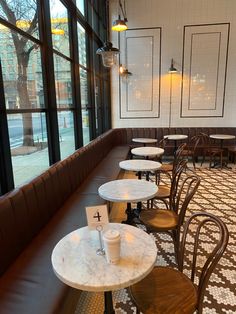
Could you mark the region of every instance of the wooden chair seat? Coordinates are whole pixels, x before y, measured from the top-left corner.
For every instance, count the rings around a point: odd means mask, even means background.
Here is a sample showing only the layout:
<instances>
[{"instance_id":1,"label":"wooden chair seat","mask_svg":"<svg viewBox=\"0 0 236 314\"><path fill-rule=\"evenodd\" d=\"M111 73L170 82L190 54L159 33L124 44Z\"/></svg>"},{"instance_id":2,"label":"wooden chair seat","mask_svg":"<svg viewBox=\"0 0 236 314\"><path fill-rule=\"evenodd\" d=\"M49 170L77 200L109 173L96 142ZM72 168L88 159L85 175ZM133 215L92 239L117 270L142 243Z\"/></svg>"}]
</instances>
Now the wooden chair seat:
<instances>
[{"instance_id":1,"label":"wooden chair seat","mask_svg":"<svg viewBox=\"0 0 236 314\"><path fill-rule=\"evenodd\" d=\"M167 267L155 267L150 274L141 281L130 287L130 293L132 298L140 311L141 311L145 314L180 314L193 313L197 304L197 291L191 280L182 273L174 269Z\"/></svg>"},{"instance_id":2,"label":"wooden chair seat","mask_svg":"<svg viewBox=\"0 0 236 314\"><path fill-rule=\"evenodd\" d=\"M158 169L158 171L169 172L173 171L173 163L166 163L164 164L163 162L162 166Z\"/></svg>"},{"instance_id":3,"label":"wooden chair seat","mask_svg":"<svg viewBox=\"0 0 236 314\"><path fill-rule=\"evenodd\" d=\"M142 211L140 214L140 219L143 224L149 229L155 229L156 231L160 230L164 231L171 230L176 228L178 224L178 216L175 212L171 210L153 209L148 209L150 210Z\"/></svg>"},{"instance_id":4,"label":"wooden chair seat","mask_svg":"<svg viewBox=\"0 0 236 314\"><path fill-rule=\"evenodd\" d=\"M155 196L157 198L166 198L170 197L170 186L166 185L159 185L158 188L158 190Z\"/></svg>"}]
</instances>

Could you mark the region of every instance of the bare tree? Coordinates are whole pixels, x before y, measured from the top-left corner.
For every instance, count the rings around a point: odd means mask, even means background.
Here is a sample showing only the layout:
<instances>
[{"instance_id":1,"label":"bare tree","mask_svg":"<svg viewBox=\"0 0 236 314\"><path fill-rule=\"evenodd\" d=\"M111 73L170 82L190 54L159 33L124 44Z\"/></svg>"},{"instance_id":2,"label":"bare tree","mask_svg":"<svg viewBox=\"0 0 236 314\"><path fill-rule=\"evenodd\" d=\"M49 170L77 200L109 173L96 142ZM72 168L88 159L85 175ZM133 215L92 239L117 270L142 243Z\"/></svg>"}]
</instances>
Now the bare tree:
<instances>
[{"instance_id":1,"label":"bare tree","mask_svg":"<svg viewBox=\"0 0 236 314\"><path fill-rule=\"evenodd\" d=\"M17 89L19 97L20 109L32 109L27 86L28 78L28 68L30 55L33 50L37 48L37 45L32 42L26 37L22 36L14 31L10 30L12 39L14 46L16 54L17 62ZM30 35L34 35L38 28L38 13L36 0L0 0L0 8L2 9L3 17L9 21L12 25L18 26L21 20L24 24L24 31ZM33 132L32 114L31 112L22 114L23 118L23 145L28 146L34 146Z\"/></svg>"}]
</instances>

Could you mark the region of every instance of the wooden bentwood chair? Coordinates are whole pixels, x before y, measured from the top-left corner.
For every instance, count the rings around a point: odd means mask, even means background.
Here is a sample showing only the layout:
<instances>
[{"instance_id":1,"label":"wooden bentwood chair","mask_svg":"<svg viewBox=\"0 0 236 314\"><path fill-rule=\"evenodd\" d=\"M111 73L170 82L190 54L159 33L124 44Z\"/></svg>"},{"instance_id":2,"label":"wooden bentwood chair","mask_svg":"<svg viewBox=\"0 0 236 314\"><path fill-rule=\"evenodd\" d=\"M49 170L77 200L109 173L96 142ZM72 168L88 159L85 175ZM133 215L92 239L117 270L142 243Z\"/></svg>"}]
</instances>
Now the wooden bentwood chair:
<instances>
[{"instance_id":1,"label":"wooden bentwood chair","mask_svg":"<svg viewBox=\"0 0 236 314\"><path fill-rule=\"evenodd\" d=\"M187 167L187 161L185 160L175 160L172 166L173 168L171 174L169 174L170 184L171 185L165 184L159 184L158 186L158 190L155 196L150 200L151 206L152 208L153 206L154 200L158 200L163 202L168 210L171 206L171 202L174 198L176 194L177 190L178 183L181 175L186 169Z\"/></svg>"},{"instance_id":2,"label":"wooden bentwood chair","mask_svg":"<svg viewBox=\"0 0 236 314\"><path fill-rule=\"evenodd\" d=\"M181 154L183 158L184 156L188 159L190 156L195 170L196 167L195 162L198 156L197 155L197 148L200 142L201 138L201 136L198 135L194 136L190 139L190 142L184 150L182 150Z\"/></svg>"},{"instance_id":3,"label":"wooden bentwood chair","mask_svg":"<svg viewBox=\"0 0 236 314\"><path fill-rule=\"evenodd\" d=\"M160 168L156 172L156 184L160 185L159 184L160 182L160 178L161 174L166 174L169 178L170 180L173 176L173 174L175 166L183 159L182 152L185 149L187 144L186 143L182 143L178 148L175 153L174 159L173 162L165 163L163 163L161 159L157 160L162 164ZM165 149L165 144L166 146L167 139L164 139L159 142L161 143L159 147ZM161 157L162 159L162 156Z\"/></svg>"},{"instance_id":4,"label":"wooden bentwood chair","mask_svg":"<svg viewBox=\"0 0 236 314\"><path fill-rule=\"evenodd\" d=\"M147 232L166 232L171 234L173 240L176 256L177 264L178 262L178 252L181 226L183 225L186 212L189 204L197 190L200 183L200 178L195 175L187 175L183 181L181 177L182 171L176 179L176 185L170 200L170 205L169 209L149 209L145 210L140 213L139 220L145 225Z\"/></svg>"},{"instance_id":5,"label":"wooden bentwood chair","mask_svg":"<svg viewBox=\"0 0 236 314\"><path fill-rule=\"evenodd\" d=\"M224 150L221 148L214 145L212 145L211 140L208 134L202 133L200 133L203 146L203 156L201 164L201 167L207 157L209 157L209 168L211 168L214 164L216 161L217 156L222 170L223 162L223 156Z\"/></svg>"},{"instance_id":6,"label":"wooden bentwood chair","mask_svg":"<svg viewBox=\"0 0 236 314\"><path fill-rule=\"evenodd\" d=\"M202 212L193 214L187 222L184 228L182 240L179 253L179 263L178 270L168 267L163 267L159 266L155 267L150 274L141 281L129 288L131 296L135 304L138 309L137 314L141 311L145 314L166 314L181 313L189 314L197 310L198 313L202 313L204 293L210 277L214 269L226 248L229 236L226 225L218 218L211 214ZM201 237L201 232L210 224L211 231L214 226L214 233L218 232L219 236L214 244L209 245L210 252L203 263L202 259L196 258L201 250L201 244L205 245L205 237ZM188 234L190 229L190 225L197 225L195 236L190 235L191 245L187 245ZM190 278L182 272L186 266L186 261L191 264L189 274L191 274ZM200 270L197 262L201 261ZM196 277L198 277L198 284L195 284ZM191 253L187 252L187 250L191 250ZM205 252L206 247L202 250Z\"/></svg>"}]
</instances>

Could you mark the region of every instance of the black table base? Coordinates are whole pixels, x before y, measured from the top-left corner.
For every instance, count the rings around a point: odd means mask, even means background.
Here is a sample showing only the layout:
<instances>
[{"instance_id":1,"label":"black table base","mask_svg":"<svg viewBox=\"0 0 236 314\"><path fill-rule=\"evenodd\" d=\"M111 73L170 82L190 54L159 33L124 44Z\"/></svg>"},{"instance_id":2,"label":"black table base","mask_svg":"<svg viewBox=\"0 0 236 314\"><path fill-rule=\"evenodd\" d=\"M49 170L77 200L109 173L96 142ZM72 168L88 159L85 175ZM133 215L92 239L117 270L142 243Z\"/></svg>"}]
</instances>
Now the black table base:
<instances>
[{"instance_id":1,"label":"black table base","mask_svg":"<svg viewBox=\"0 0 236 314\"><path fill-rule=\"evenodd\" d=\"M112 296L112 292L110 291L105 291L104 294L104 314L115 314L115 311L113 305Z\"/></svg>"}]
</instances>

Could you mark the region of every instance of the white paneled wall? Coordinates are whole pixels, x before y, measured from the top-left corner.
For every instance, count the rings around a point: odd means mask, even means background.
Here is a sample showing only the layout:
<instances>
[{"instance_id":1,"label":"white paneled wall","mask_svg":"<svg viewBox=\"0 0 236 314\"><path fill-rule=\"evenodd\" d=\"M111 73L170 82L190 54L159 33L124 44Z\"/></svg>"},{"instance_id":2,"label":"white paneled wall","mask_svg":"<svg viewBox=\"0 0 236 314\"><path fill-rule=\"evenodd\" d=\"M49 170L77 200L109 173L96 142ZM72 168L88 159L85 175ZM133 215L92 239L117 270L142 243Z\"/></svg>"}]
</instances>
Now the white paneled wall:
<instances>
[{"instance_id":1,"label":"white paneled wall","mask_svg":"<svg viewBox=\"0 0 236 314\"><path fill-rule=\"evenodd\" d=\"M111 32L111 40L114 46L119 46L121 51L120 58L120 63L127 66L133 74L128 81L120 78L118 64L111 69L112 84L112 127L164 127L169 126L169 115L171 111L171 127L212 126L236 126L236 9L236 0L126 0L128 23L129 31L123 33ZM111 22L118 17L118 0L110 0L110 14ZM171 87L171 76L168 72L172 57L175 65L179 72L172 75L172 90Z\"/></svg>"}]
</instances>

